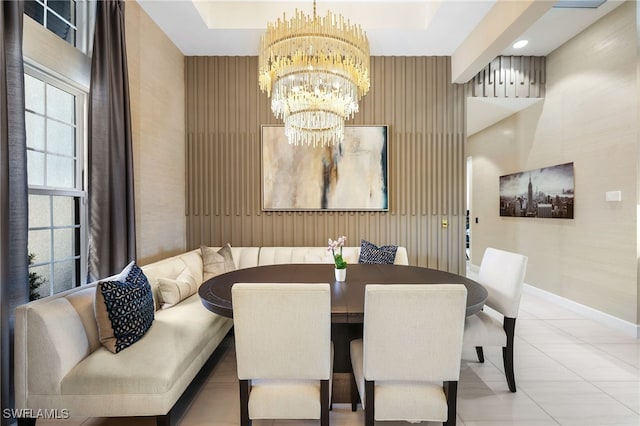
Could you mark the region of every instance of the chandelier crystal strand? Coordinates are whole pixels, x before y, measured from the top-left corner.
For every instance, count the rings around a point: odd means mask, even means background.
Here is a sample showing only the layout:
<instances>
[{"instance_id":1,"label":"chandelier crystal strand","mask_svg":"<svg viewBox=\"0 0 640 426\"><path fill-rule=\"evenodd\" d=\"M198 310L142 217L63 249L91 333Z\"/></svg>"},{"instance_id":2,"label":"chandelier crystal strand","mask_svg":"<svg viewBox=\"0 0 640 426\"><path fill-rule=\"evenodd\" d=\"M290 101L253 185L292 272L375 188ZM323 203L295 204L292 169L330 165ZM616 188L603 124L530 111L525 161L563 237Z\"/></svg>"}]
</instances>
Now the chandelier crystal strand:
<instances>
[{"instance_id":1,"label":"chandelier crystal strand","mask_svg":"<svg viewBox=\"0 0 640 426\"><path fill-rule=\"evenodd\" d=\"M259 62L259 88L271 98L271 107L275 117L284 120L285 130L289 143L296 145L303 144L321 147L341 142L344 136L344 121L351 118L358 111L360 98L368 92L370 84L369 77L369 47L367 38L361 27L329 11L326 17L317 17L314 0L313 17L308 16L297 10L294 17L288 21L285 15L274 23L269 23L261 39Z\"/></svg>"}]
</instances>

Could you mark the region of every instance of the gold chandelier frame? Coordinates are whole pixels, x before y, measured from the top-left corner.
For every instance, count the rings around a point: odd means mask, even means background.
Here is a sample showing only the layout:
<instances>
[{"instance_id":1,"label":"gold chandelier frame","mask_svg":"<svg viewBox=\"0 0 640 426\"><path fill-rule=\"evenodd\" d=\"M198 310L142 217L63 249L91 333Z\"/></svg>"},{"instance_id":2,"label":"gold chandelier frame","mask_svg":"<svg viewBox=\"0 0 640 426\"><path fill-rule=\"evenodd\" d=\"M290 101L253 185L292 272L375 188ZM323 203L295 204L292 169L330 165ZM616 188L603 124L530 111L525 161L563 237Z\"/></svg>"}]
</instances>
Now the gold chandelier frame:
<instances>
[{"instance_id":1,"label":"gold chandelier frame","mask_svg":"<svg viewBox=\"0 0 640 426\"><path fill-rule=\"evenodd\" d=\"M328 11L326 17L317 17L315 0L313 4L313 15L309 16L298 10L289 21L285 15L274 23L269 23L261 39L259 55L259 86L271 99L271 107L275 117L284 120L286 134L291 145L305 144L316 146L332 145L342 141L344 134L344 122L358 112L360 100L370 89L369 70L370 57L368 40L362 28L341 16Z\"/></svg>"}]
</instances>

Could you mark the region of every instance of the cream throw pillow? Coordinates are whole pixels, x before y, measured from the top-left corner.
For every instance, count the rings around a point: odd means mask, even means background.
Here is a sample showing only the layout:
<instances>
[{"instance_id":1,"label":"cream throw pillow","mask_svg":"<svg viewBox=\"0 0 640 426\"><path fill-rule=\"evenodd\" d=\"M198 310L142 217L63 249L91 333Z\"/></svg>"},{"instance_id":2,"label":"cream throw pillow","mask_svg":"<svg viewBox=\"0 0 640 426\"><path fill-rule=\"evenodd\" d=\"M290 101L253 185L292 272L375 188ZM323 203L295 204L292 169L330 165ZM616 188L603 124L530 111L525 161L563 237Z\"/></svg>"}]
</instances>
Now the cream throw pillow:
<instances>
[{"instance_id":1,"label":"cream throw pillow","mask_svg":"<svg viewBox=\"0 0 640 426\"><path fill-rule=\"evenodd\" d=\"M197 289L196 281L187 268L176 279L162 278L158 279L160 299L162 309L170 308L188 297L196 293Z\"/></svg>"},{"instance_id":2,"label":"cream throw pillow","mask_svg":"<svg viewBox=\"0 0 640 426\"><path fill-rule=\"evenodd\" d=\"M228 243L218 250L211 247L201 246L202 257L203 261L203 277L205 281L217 275L227 272L235 270L235 263L232 254L231 247Z\"/></svg>"}]
</instances>

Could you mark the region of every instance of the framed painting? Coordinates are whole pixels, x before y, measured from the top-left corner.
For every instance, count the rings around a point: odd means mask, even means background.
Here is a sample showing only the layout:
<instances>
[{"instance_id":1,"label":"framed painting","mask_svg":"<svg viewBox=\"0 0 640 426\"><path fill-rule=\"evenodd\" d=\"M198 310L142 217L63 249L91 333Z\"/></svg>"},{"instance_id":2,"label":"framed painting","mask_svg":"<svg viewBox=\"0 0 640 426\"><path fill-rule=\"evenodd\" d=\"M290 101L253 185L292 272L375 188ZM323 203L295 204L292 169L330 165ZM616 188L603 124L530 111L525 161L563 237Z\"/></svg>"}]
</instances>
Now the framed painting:
<instances>
[{"instance_id":1,"label":"framed painting","mask_svg":"<svg viewBox=\"0 0 640 426\"><path fill-rule=\"evenodd\" d=\"M558 165L500 176L499 180L500 192L500 216L540 218L574 219L574 168L572 162Z\"/></svg>"},{"instance_id":2,"label":"framed painting","mask_svg":"<svg viewBox=\"0 0 640 426\"><path fill-rule=\"evenodd\" d=\"M388 211L388 125L346 126L344 141L336 145L319 148L305 145L290 145L285 135L283 126L263 125L261 129L262 185L262 209L266 211Z\"/></svg>"}]
</instances>

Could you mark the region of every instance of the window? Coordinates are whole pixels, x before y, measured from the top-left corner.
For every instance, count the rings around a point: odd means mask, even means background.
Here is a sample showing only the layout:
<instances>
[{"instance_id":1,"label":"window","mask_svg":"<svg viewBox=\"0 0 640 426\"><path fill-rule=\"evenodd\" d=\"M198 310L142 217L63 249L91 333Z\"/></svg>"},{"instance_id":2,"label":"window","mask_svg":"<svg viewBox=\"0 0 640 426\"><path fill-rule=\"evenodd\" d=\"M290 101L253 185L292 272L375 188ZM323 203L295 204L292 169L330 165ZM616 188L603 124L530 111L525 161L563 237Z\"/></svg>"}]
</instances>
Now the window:
<instances>
[{"instance_id":1,"label":"window","mask_svg":"<svg viewBox=\"0 0 640 426\"><path fill-rule=\"evenodd\" d=\"M89 45L89 15L93 12L89 6L90 0L26 0L24 3L24 13L31 18L73 46L78 48L83 52L87 53Z\"/></svg>"},{"instance_id":2,"label":"window","mask_svg":"<svg viewBox=\"0 0 640 426\"><path fill-rule=\"evenodd\" d=\"M27 159L29 194L29 232L30 276L42 284L32 294L37 293L41 298L79 285L86 280L86 196L83 190L84 144L84 114L86 94L26 65L25 70L25 115L27 138Z\"/></svg>"},{"instance_id":3,"label":"window","mask_svg":"<svg viewBox=\"0 0 640 426\"><path fill-rule=\"evenodd\" d=\"M76 36L77 32L76 21L76 2L72 0L27 0L25 3L25 13L33 19L66 41L74 46L76 45Z\"/></svg>"}]
</instances>

